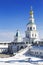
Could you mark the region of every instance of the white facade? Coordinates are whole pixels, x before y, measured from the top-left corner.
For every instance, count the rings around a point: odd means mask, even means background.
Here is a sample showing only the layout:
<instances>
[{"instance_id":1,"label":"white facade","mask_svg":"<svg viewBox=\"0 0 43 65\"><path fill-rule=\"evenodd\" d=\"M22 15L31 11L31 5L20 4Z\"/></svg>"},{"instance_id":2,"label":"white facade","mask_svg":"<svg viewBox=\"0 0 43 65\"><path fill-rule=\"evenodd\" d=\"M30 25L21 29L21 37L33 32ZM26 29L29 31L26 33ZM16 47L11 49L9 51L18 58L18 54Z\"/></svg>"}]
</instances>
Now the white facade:
<instances>
[{"instance_id":1,"label":"white facade","mask_svg":"<svg viewBox=\"0 0 43 65\"><path fill-rule=\"evenodd\" d=\"M26 42L30 43L34 42L35 38L37 41L38 37L38 33L36 29L36 25L35 25L33 13L32 9L30 10L30 14L29 23L27 25L27 29L25 33L26 33Z\"/></svg>"}]
</instances>

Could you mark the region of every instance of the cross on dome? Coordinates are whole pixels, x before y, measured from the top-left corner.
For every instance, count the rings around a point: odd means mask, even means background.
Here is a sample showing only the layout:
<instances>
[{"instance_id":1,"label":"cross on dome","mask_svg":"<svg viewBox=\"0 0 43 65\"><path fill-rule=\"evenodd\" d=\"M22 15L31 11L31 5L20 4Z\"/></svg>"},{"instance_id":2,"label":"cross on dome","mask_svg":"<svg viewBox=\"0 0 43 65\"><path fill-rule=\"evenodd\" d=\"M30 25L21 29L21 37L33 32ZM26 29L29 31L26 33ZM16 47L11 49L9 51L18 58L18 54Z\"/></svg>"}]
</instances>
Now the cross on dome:
<instances>
[{"instance_id":1,"label":"cross on dome","mask_svg":"<svg viewBox=\"0 0 43 65\"><path fill-rule=\"evenodd\" d=\"M30 15L34 14L33 13L32 7L31 5Z\"/></svg>"},{"instance_id":2,"label":"cross on dome","mask_svg":"<svg viewBox=\"0 0 43 65\"><path fill-rule=\"evenodd\" d=\"M32 11L32 7L31 5L31 9Z\"/></svg>"}]
</instances>

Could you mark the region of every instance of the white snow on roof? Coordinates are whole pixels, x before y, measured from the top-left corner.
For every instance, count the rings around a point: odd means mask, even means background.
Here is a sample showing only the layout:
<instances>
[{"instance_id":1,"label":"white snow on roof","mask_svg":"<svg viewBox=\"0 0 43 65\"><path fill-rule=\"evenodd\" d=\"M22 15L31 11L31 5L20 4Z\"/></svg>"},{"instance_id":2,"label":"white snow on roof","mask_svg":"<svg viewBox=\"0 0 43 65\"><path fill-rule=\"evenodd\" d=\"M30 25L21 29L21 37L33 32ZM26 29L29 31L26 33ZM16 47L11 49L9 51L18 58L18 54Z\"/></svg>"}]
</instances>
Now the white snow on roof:
<instances>
[{"instance_id":1,"label":"white snow on roof","mask_svg":"<svg viewBox=\"0 0 43 65\"><path fill-rule=\"evenodd\" d=\"M33 50L38 49L43 50L43 46L32 46L32 49L35 49Z\"/></svg>"},{"instance_id":2,"label":"white snow on roof","mask_svg":"<svg viewBox=\"0 0 43 65\"><path fill-rule=\"evenodd\" d=\"M0 43L11 43L11 41L0 41Z\"/></svg>"},{"instance_id":3,"label":"white snow on roof","mask_svg":"<svg viewBox=\"0 0 43 65\"><path fill-rule=\"evenodd\" d=\"M8 48L8 45L0 45L0 48Z\"/></svg>"}]
</instances>

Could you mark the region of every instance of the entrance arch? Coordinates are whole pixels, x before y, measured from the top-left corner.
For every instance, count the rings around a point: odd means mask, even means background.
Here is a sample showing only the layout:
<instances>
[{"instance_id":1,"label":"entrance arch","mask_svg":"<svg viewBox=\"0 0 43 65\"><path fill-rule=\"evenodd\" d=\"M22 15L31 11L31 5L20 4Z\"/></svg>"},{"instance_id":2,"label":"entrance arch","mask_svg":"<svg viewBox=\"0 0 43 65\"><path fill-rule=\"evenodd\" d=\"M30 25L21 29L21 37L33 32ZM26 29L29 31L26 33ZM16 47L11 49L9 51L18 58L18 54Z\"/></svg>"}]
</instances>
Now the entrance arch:
<instances>
[{"instance_id":1,"label":"entrance arch","mask_svg":"<svg viewBox=\"0 0 43 65\"><path fill-rule=\"evenodd\" d=\"M21 46L20 49L23 49L25 47Z\"/></svg>"}]
</instances>

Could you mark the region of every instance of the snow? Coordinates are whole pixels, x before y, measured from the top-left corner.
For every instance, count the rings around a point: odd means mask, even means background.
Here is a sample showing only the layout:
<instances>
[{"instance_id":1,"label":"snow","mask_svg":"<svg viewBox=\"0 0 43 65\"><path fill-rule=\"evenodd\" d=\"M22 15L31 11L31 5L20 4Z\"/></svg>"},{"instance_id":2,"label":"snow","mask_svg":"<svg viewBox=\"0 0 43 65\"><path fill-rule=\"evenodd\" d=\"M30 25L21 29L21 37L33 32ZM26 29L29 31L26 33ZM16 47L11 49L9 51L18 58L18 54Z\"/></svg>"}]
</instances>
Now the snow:
<instances>
[{"instance_id":1,"label":"snow","mask_svg":"<svg viewBox=\"0 0 43 65\"><path fill-rule=\"evenodd\" d=\"M0 58L0 64L3 65L1 64L8 65L37 65L41 64L39 65L43 64L43 59L31 56L28 54L26 56L26 54L28 51L28 47L26 48L21 52L17 53L15 56L7 58ZM39 63L39 61L40 61L40 62Z\"/></svg>"},{"instance_id":2,"label":"snow","mask_svg":"<svg viewBox=\"0 0 43 65\"><path fill-rule=\"evenodd\" d=\"M0 49L3 48L8 48L8 45L0 45Z\"/></svg>"}]
</instances>

